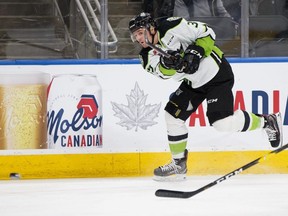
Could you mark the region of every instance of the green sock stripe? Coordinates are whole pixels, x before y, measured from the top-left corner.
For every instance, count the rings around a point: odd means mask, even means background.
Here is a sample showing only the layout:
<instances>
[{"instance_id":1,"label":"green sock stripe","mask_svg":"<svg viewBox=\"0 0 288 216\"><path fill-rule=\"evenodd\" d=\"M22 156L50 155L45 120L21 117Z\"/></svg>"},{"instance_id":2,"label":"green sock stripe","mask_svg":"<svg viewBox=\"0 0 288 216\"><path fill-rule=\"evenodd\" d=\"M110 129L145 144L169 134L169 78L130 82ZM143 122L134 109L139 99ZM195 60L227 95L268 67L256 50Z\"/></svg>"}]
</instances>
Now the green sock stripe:
<instances>
[{"instance_id":1,"label":"green sock stripe","mask_svg":"<svg viewBox=\"0 0 288 216\"><path fill-rule=\"evenodd\" d=\"M252 113L250 114L252 122L251 126L249 130L253 130L257 129L261 127L261 117L258 116Z\"/></svg>"},{"instance_id":2,"label":"green sock stripe","mask_svg":"<svg viewBox=\"0 0 288 216\"><path fill-rule=\"evenodd\" d=\"M185 151L187 144L187 140L179 143L169 143L170 150L172 154L173 155L180 154L178 153L183 153Z\"/></svg>"}]
</instances>

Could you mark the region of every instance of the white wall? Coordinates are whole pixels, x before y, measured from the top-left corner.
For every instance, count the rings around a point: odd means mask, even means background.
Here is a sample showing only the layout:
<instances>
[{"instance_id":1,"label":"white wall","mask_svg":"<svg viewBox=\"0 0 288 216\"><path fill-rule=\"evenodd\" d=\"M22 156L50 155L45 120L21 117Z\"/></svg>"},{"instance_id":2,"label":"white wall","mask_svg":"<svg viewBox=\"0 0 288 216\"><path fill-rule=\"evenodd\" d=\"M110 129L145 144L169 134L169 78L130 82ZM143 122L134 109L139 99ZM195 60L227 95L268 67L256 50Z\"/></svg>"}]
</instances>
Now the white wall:
<instances>
[{"instance_id":1,"label":"white wall","mask_svg":"<svg viewBox=\"0 0 288 216\"><path fill-rule=\"evenodd\" d=\"M157 152L168 151L166 128L164 120L164 108L169 96L180 84L172 80L165 81L151 75L143 70L140 64L107 64L97 65L49 65L45 66L37 65L12 65L0 66L0 77L2 72L26 72L37 71L50 73L52 76L56 74L76 74L81 73L96 74L102 87L103 113L103 147L92 149L62 149L60 152L132 152ZM278 105L282 113L284 128L284 142L287 142L286 133L288 121L287 117L287 100L288 90L287 86L288 74L288 63L275 63L232 63L235 76L234 92L237 93L237 101L242 98L241 95L243 92L244 105L247 111L251 111L261 113L267 111L270 113L277 110ZM216 131L208 125L208 120L204 117L206 126L200 126L199 120L196 120L195 126L189 126L189 141L188 148L193 151L228 150L254 150L270 149L265 132L260 130L246 133L221 133ZM137 119L136 108L142 112L150 113L149 117L142 119ZM142 100L142 102L134 104L134 107L128 105L128 100L136 101ZM42 150L37 152L46 153L60 151L59 150ZM261 97L256 97L259 93L268 98L268 103ZM0 151L0 154L10 154L10 151ZM133 120L126 118L127 114L134 118ZM279 92L279 104L277 101L277 95ZM204 101L203 107L205 112L206 105ZM18 150L19 154L24 153Z\"/></svg>"}]
</instances>

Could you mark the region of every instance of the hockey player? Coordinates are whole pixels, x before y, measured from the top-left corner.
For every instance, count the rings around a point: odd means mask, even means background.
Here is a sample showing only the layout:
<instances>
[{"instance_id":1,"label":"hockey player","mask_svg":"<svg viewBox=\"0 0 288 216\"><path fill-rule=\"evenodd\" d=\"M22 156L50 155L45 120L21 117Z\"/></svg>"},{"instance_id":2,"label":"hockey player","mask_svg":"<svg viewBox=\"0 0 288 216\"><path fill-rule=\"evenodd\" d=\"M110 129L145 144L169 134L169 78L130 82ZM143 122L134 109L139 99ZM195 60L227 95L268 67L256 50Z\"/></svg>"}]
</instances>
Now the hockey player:
<instances>
[{"instance_id":1,"label":"hockey player","mask_svg":"<svg viewBox=\"0 0 288 216\"><path fill-rule=\"evenodd\" d=\"M192 113L196 111L199 105L206 99L207 103L207 115L209 122L216 130L221 131L241 132L259 129L265 129L272 147L277 147L282 145L282 122L280 113L265 115L254 114L243 110L233 111L233 94L232 89L234 82L234 76L230 65L224 56L223 52L214 44L215 40L215 33L209 26L204 23L191 21L187 21L179 17L171 17L156 24L156 23L149 13L141 13L130 20L129 25L132 40L137 42L143 47L139 55L143 68L148 72L162 79L166 79L173 78L181 83L178 89L172 93L168 102L165 108L165 117L167 128L169 146L172 156L172 161L165 165L159 167L154 170L154 180L166 180L171 178L179 180L186 178L187 168L187 160L188 152L186 148L188 136L188 131L185 122ZM159 53L159 49L168 53L165 55Z\"/></svg>"}]
</instances>

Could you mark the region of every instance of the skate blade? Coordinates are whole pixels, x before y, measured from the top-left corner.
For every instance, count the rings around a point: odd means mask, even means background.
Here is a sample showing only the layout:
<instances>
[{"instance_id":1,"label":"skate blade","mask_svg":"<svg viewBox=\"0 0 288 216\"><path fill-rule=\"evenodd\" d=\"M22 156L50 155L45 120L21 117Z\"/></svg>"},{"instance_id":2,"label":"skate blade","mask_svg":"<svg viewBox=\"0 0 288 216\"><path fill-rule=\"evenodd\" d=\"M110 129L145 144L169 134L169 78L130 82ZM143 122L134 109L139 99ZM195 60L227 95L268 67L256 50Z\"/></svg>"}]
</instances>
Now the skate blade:
<instances>
[{"instance_id":1,"label":"skate blade","mask_svg":"<svg viewBox=\"0 0 288 216\"><path fill-rule=\"evenodd\" d=\"M186 174L175 174L177 175L165 176L167 177L161 176L153 176L153 180L155 181L162 182L176 182L185 181L186 179Z\"/></svg>"}]
</instances>

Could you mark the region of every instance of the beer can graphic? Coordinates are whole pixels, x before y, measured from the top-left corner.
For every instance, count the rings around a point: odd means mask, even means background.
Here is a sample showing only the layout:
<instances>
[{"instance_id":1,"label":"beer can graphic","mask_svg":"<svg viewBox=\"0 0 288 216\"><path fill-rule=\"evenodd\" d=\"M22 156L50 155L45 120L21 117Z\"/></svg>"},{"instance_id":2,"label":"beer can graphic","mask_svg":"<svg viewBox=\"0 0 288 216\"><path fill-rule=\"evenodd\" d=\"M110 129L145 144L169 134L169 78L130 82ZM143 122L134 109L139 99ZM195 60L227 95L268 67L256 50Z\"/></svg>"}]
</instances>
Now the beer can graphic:
<instances>
[{"instance_id":1,"label":"beer can graphic","mask_svg":"<svg viewBox=\"0 0 288 216\"><path fill-rule=\"evenodd\" d=\"M47 124L46 120L47 106L47 88L50 81L50 74L40 72L26 73L0 73L0 149L47 149Z\"/></svg>"},{"instance_id":2,"label":"beer can graphic","mask_svg":"<svg viewBox=\"0 0 288 216\"><path fill-rule=\"evenodd\" d=\"M53 77L48 89L48 99L47 104L48 108L47 117L47 122L48 142L49 148L65 149L80 148L97 148L102 147L102 127L103 123L102 106L102 92L101 87L95 75L66 74L64 75L57 75Z\"/></svg>"}]
</instances>

